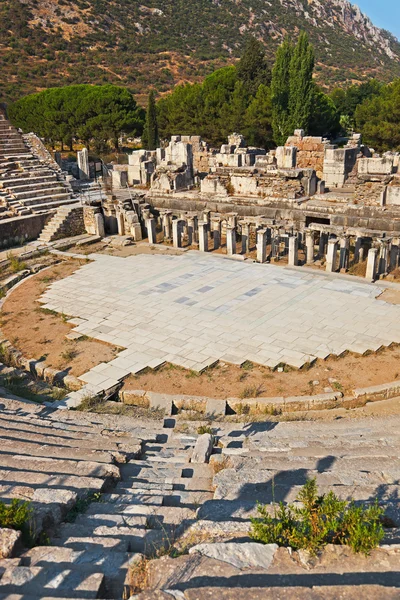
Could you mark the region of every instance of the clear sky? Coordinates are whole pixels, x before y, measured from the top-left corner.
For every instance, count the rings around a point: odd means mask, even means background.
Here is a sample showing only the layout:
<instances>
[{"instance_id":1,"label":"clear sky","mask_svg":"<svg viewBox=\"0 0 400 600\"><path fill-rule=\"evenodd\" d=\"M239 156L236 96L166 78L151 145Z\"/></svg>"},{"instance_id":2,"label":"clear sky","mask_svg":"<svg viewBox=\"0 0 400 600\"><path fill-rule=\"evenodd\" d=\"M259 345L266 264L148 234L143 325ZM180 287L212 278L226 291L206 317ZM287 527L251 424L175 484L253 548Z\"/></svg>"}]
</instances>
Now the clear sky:
<instances>
[{"instance_id":1,"label":"clear sky","mask_svg":"<svg viewBox=\"0 0 400 600\"><path fill-rule=\"evenodd\" d=\"M400 40L400 0L350 0L353 4L357 4L364 13L368 15L376 26L386 29L391 32Z\"/></svg>"}]
</instances>

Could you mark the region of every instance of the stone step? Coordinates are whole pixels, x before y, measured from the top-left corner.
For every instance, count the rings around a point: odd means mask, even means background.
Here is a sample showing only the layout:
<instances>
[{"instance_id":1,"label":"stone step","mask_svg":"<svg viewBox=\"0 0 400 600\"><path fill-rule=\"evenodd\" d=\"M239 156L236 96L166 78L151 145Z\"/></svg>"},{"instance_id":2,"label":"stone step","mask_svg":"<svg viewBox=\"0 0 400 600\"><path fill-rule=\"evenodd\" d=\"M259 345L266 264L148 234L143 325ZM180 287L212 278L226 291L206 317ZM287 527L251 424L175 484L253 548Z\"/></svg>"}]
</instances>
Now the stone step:
<instances>
[{"instance_id":1,"label":"stone step","mask_svg":"<svg viewBox=\"0 0 400 600\"><path fill-rule=\"evenodd\" d=\"M110 598L121 598L123 594L124 583L129 567L137 561L140 555L121 552L99 547L93 550L76 550L66 547L42 547L38 546L21 555L21 562L23 566L34 567L32 566L47 568L56 564L61 565L66 568L85 566L88 571L92 570L95 573L102 573L105 578L105 597Z\"/></svg>"},{"instance_id":2,"label":"stone step","mask_svg":"<svg viewBox=\"0 0 400 600\"><path fill-rule=\"evenodd\" d=\"M33 212L46 211L52 209L57 208L62 205L68 205L76 203L76 198L72 198L70 192L69 194L64 194L64 196L69 199L61 200L56 200L36 205L36 204L28 206Z\"/></svg>"},{"instance_id":3,"label":"stone step","mask_svg":"<svg viewBox=\"0 0 400 600\"><path fill-rule=\"evenodd\" d=\"M150 492L155 494L162 493L173 490L173 485L168 483L152 482L145 482L143 483L135 481L120 481L114 488L115 493L122 494L134 494L144 492Z\"/></svg>"},{"instance_id":4,"label":"stone step","mask_svg":"<svg viewBox=\"0 0 400 600\"><path fill-rule=\"evenodd\" d=\"M71 197L70 193L63 192L62 194L58 189L55 194L50 189L48 195L42 193L42 195L38 196L27 196L24 198L18 198L25 206L29 206L33 208L37 209L42 206L49 204L54 204L58 201L67 200L71 201Z\"/></svg>"},{"instance_id":5,"label":"stone step","mask_svg":"<svg viewBox=\"0 0 400 600\"><path fill-rule=\"evenodd\" d=\"M65 446L61 447L51 446L46 446L45 442L41 444L26 442L14 442L13 440L4 438L0 435L2 452L10 454L14 452L17 454L38 457L47 457L63 459L68 459L80 461L86 461L100 463L107 463L114 464L114 459L113 454L109 452L97 450L83 450L80 448L69 448Z\"/></svg>"},{"instance_id":6,"label":"stone step","mask_svg":"<svg viewBox=\"0 0 400 600\"><path fill-rule=\"evenodd\" d=\"M107 487L107 481L103 479L92 477L82 477L78 475L74 476L70 475L51 475L47 473L36 473L32 471L27 471L4 469L0 469L0 485L8 484L9 485L26 485L36 487L41 487L46 486L49 488L56 488L73 490L85 496L87 491L99 492Z\"/></svg>"},{"instance_id":7,"label":"stone step","mask_svg":"<svg viewBox=\"0 0 400 600\"><path fill-rule=\"evenodd\" d=\"M126 445L130 445L134 448L141 443L140 439L132 437L127 433L120 435L100 435L99 430L86 431L83 429L75 428L66 426L62 428L57 427L57 423L52 421L44 422L41 428L34 423L29 422L29 420L19 422L9 418L0 417L0 435L9 438L17 431L21 432L26 440L46 442L53 445L62 445L103 450L117 450L122 444Z\"/></svg>"},{"instance_id":8,"label":"stone step","mask_svg":"<svg viewBox=\"0 0 400 600\"><path fill-rule=\"evenodd\" d=\"M0 183L3 187L14 188L14 186L19 186L22 184L26 185L38 183L40 184L49 181L53 181L56 176L55 174L49 171L49 174L45 175L31 176L33 175L28 176L23 174L8 179L4 179L0 178Z\"/></svg>"},{"instance_id":9,"label":"stone step","mask_svg":"<svg viewBox=\"0 0 400 600\"><path fill-rule=\"evenodd\" d=\"M78 530L81 526L84 528L94 530L99 527L120 527L138 530L144 530L146 526L146 518L141 514L135 514L135 505L130 505L125 512L120 511L119 513L113 511L109 512L102 512L102 506L96 506L104 503L93 502L84 514L80 514L76 519L74 525L78 527ZM109 510L109 508L105 507L105 511ZM129 508L131 512L128 512Z\"/></svg>"},{"instance_id":10,"label":"stone step","mask_svg":"<svg viewBox=\"0 0 400 600\"><path fill-rule=\"evenodd\" d=\"M22 192L18 192L12 189L12 196L27 205L32 205L37 203L36 200L38 197L40 203L45 198L49 197L49 196L57 198L65 192L66 187L57 181L44 187L44 189L28 189L28 191Z\"/></svg>"},{"instance_id":11,"label":"stone step","mask_svg":"<svg viewBox=\"0 0 400 600\"><path fill-rule=\"evenodd\" d=\"M125 505L141 505L143 504L153 506L160 506L163 504L164 494L154 494L151 489L149 494L145 491L141 492L137 492L134 494L106 494L102 496L101 506L94 507L90 506L86 514L92 514L96 510L102 513L113 512L120 513Z\"/></svg>"},{"instance_id":12,"label":"stone step","mask_svg":"<svg viewBox=\"0 0 400 600\"><path fill-rule=\"evenodd\" d=\"M58 535L53 538L53 543L64 547L65 546L77 549L85 549L89 550L96 546L111 547L120 552L143 552L145 545L145 540L146 532L145 525L146 521L145 517L140 517L136 517L136 521L141 518L143 523L143 527L131 527L124 525L116 525L110 521L106 521L109 525L99 520L91 522L86 521L82 523L69 524L62 526Z\"/></svg>"},{"instance_id":13,"label":"stone step","mask_svg":"<svg viewBox=\"0 0 400 600\"><path fill-rule=\"evenodd\" d=\"M83 566L66 569L59 566L55 565L47 567L24 567L22 566L6 569L1 579L1 593L6 594L26 594L42 597L46 595L56 597L60 595L66 596L70 598L87 598L85 599L98 598L103 593L104 581L104 575L101 573L93 573L91 568L88 569Z\"/></svg>"},{"instance_id":14,"label":"stone step","mask_svg":"<svg viewBox=\"0 0 400 600\"><path fill-rule=\"evenodd\" d=\"M9 185L8 188L16 197L20 197L20 194L32 191L33 192L35 191L46 190L54 186L62 185L63 186L65 182L61 181L57 179L56 174L51 178L49 177L47 181L41 182L33 182L25 180L23 185Z\"/></svg>"},{"instance_id":15,"label":"stone step","mask_svg":"<svg viewBox=\"0 0 400 600\"><path fill-rule=\"evenodd\" d=\"M19 469L23 471L30 470L40 473L63 474L69 474L73 475L77 473L85 477L90 477L111 478L116 480L120 480L120 472L118 467L112 464L98 463L91 461L86 461L64 460L51 458L27 456L23 455L0 454L0 468L7 468Z\"/></svg>"}]
</instances>

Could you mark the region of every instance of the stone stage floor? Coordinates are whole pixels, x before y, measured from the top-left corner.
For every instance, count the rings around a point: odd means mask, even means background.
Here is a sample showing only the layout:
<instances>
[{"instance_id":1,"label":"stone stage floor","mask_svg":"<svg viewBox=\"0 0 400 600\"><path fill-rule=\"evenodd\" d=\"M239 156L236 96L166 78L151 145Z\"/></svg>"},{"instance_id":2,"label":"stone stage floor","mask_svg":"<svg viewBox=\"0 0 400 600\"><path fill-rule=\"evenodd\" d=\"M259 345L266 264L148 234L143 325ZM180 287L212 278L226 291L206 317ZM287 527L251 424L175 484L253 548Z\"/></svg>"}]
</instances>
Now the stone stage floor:
<instances>
[{"instance_id":1,"label":"stone stage floor","mask_svg":"<svg viewBox=\"0 0 400 600\"><path fill-rule=\"evenodd\" d=\"M311 360L339 354L346 350L361 353L400 341L400 307L375 299L382 292L378 287L356 279L352 281L269 265L238 261L191 251L178 256L141 255L122 258L94 254L89 256L94 261L83 266L73 275L52 284L41 299L45 307L70 316L76 332L125 348L112 362L99 364L80 378L95 390L106 389L130 373L136 373L147 367L155 368L166 361L198 372L219 360L240 365L247 360L273 368L282 363L298 368Z\"/></svg>"}]
</instances>

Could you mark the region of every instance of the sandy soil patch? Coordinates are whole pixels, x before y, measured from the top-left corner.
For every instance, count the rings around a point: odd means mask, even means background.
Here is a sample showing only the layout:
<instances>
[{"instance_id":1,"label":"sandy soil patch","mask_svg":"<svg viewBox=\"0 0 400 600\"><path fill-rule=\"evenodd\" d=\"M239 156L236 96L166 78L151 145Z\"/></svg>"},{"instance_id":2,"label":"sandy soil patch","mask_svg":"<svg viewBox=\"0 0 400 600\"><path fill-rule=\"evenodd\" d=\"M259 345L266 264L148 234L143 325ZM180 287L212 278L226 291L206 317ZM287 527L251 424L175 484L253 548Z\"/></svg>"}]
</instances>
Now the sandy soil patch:
<instances>
[{"instance_id":1,"label":"sandy soil patch","mask_svg":"<svg viewBox=\"0 0 400 600\"><path fill-rule=\"evenodd\" d=\"M67 323L63 316L43 310L37 300L51 283L69 276L80 267L79 261L69 260L39 273L23 282L5 301L1 315L1 327L4 334L16 348L20 350L27 358L45 359L48 366L58 369L68 369L70 374L79 376L101 362L111 361L118 354L118 349L102 342L89 339L85 339L74 342L66 340L64 336L71 331L73 326Z\"/></svg>"},{"instance_id":2,"label":"sandy soil patch","mask_svg":"<svg viewBox=\"0 0 400 600\"><path fill-rule=\"evenodd\" d=\"M138 389L163 393L213 397L223 399L231 397L272 397L306 395L322 393L328 388L348 394L355 388L364 387L390 382L400 377L400 348L394 346L366 356L358 356L350 354L338 359L330 358L325 361L319 360L308 370L298 370L286 368L284 372L273 372L266 367L248 363L241 367L233 365L221 364L200 374L167 364L156 371L150 370L136 376L130 376L125 382L125 390Z\"/></svg>"}]
</instances>

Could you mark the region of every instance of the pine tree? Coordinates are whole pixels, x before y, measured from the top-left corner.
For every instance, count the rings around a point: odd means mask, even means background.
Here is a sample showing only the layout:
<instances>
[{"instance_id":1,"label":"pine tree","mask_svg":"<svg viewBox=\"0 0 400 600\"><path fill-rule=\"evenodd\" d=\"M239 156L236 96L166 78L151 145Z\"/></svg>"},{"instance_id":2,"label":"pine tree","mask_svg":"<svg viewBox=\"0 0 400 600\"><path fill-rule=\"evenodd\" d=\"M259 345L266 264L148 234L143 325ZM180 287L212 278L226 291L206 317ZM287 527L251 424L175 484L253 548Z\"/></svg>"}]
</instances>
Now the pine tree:
<instances>
[{"instance_id":1,"label":"pine tree","mask_svg":"<svg viewBox=\"0 0 400 600\"><path fill-rule=\"evenodd\" d=\"M289 133L292 134L295 129L304 129L307 134L309 130L312 115L314 91L313 75L314 63L314 50L308 39L308 35L304 32L302 32L293 51L290 65L289 78L290 82L289 89L289 108L291 128Z\"/></svg>"},{"instance_id":2,"label":"pine tree","mask_svg":"<svg viewBox=\"0 0 400 600\"><path fill-rule=\"evenodd\" d=\"M159 139L157 118L156 105L155 100L154 91L152 90L149 95L145 126L144 127L142 138L142 146L149 150L155 150L159 145Z\"/></svg>"},{"instance_id":3,"label":"pine tree","mask_svg":"<svg viewBox=\"0 0 400 600\"><path fill-rule=\"evenodd\" d=\"M237 66L237 73L238 79L242 81L247 93L252 96L256 95L258 87L262 84L269 85L271 78L271 73L266 60L264 45L258 40L252 36L247 41L244 52Z\"/></svg>"},{"instance_id":4,"label":"pine tree","mask_svg":"<svg viewBox=\"0 0 400 600\"><path fill-rule=\"evenodd\" d=\"M284 144L291 128L289 110L290 78L290 69L293 52L293 46L286 38L283 43L279 46L277 50L275 63L272 71L271 90L272 114L272 124L274 139L277 145Z\"/></svg>"}]
</instances>

